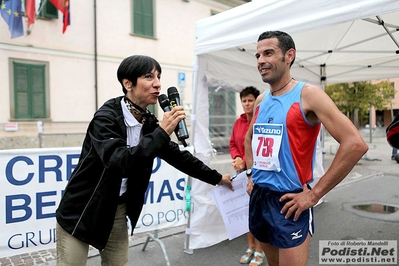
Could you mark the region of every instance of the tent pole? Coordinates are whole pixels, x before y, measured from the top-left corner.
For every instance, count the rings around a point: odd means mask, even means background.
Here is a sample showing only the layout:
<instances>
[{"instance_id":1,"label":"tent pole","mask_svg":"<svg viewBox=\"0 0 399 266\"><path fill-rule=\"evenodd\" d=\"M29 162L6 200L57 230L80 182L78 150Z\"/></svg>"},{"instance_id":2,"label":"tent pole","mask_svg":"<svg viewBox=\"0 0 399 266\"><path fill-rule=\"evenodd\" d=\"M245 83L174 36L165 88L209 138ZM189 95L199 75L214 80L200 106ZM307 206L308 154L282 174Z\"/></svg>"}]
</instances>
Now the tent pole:
<instances>
[{"instance_id":1,"label":"tent pole","mask_svg":"<svg viewBox=\"0 0 399 266\"><path fill-rule=\"evenodd\" d=\"M391 119L391 123L394 119L394 115L392 103L393 97L390 97L390 109ZM388 82L391 82L389 78L388 77Z\"/></svg>"},{"instance_id":2,"label":"tent pole","mask_svg":"<svg viewBox=\"0 0 399 266\"><path fill-rule=\"evenodd\" d=\"M322 125L320 131L320 140L322 151L322 165L324 170L325 168L325 164L324 166L325 160L324 161L325 147L325 132L324 125ZM325 92L326 74L326 66L327 65L324 64L320 65L320 83L321 87Z\"/></svg>"},{"instance_id":3,"label":"tent pole","mask_svg":"<svg viewBox=\"0 0 399 266\"><path fill-rule=\"evenodd\" d=\"M193 207L191 200L191 195L192 177L188 175L186 186L186 209L188 212L188 218L185 232L186 234L184 244L184 252L188 254L193 254L194 250L189 248L191 231L191 214ZM196 92L197 94L198 72L198 57L196 54L194 58L193 68L192 89L193 101L193 105L191 117L191 136L190 145L194 145L195 137L196 115L197 101ZM195 157L195 145L193 153Z\"/></svg>"},{"instance_id":4,"label":"tent pole","mask_svg":"<svg viewBox=\"0 0 399 266\"><path fill-rule=\"evenodd\" d=\"M379 17L381 16L376 16L377 19L380 25L384 28L387 33L391 38L398 48L399 48L399 44L398 42L392 34L388 29L385 24L383 20Z\"/></svg>"},{"instance_id":5,"label":"tent pole","mask_svg":"<svg viewBox=\"0 0 399 266\"><path fill-rule=\"evenodd\" d=\"M372 143L372 139L373 125L373 116L372 114L373 110L372 106L373 108L372 104L370 104L369 117L369 135L370 133L369 140L370 144Z\"/></svg>"}]
</instances>

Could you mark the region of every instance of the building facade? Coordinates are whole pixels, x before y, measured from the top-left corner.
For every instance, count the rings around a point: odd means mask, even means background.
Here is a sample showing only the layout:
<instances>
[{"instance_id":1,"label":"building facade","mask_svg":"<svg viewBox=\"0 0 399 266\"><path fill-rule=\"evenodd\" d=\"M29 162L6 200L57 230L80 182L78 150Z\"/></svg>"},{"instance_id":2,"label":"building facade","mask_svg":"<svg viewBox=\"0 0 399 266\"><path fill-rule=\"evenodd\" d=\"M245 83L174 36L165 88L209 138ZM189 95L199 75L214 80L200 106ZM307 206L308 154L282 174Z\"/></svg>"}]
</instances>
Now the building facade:
<instances>
[{"instance_id":1,"label":"building facade","mask_svg":"<svg viewBox=\"0 0 399 266\"><path fill-rule=\"evenodd\" d=\"M175 86L179 89L188 113L190 109L195 35L195 23L199 20L247 2L242 0L157 0L73 1L69 3L70 24L62 34L63 16L49 1L36 0L38 15L33 25L28 29L25 13L25 0L22 0L22 16L24 35L16 38L10 38L10 32L4 20L0 18L0 100L0 149L69 146L80 146L88 124L94 113L106 100L123 94L116 76L117 67L124 58L134 54L148 55L159 61L163 69L162 78L162 93L166 93L168 87ZM152 111L162 118L162 111L155 105Z\"/></svg>"},{"instance_id":2,"label":"building facade","mask_svg":"<svg viewBox=\"0 0 399 266\"><path fill-rule=\"evenodd\" d=\"M125 57L135 54L148 55L158 60L163 68L161 93L166 93L168 87L173 86L178 88L186 110L190 116L192 97L192 77L194 66L195 23L199 20L248 2L244 0L118 0L114 2L95 0L69 2L70 24L63 33L63 15L48 1L36 0L38 15L33 25L29 29L25 12L25 4L27 0L22 0L22 16L24 36L12 38L7 24L0 18L0 128L0 149L75 146L81 146L88 123L97 109L108 99L122 94L122 89L116 77L116 69ZM216 147L226 148L233 123L242 110L238 94L212 88L209 95L215 109L209 110L210 120L210 139ZM392 105L385 110L377 110L372 117L372 125L388 126L392 116L399 115L399 94L397 94ZM153 106L152 111L162 120L163 111L157 106ZM395 90L399 92L399 78L394 78L389 80L394 84ZM188 126L190 128L190 119L186 119Z\"/></svg>"}]
</instances>

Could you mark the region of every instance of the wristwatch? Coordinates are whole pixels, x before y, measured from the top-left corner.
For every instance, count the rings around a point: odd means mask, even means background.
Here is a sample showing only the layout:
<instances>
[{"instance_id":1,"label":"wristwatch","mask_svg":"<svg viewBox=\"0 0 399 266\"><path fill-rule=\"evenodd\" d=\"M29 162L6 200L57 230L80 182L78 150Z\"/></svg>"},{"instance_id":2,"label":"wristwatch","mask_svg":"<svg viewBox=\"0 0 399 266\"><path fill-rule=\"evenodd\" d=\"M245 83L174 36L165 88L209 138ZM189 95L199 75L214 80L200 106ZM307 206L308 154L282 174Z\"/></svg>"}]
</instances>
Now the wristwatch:
<instances>
[{"instance_id":1,"label":"wristwatch","mask_svg":"<svg viewBox=\"0 0 399 266\"><path fill-rule=\"evenodd\" d=\"M252 174L252 168L250 168L246 170L246 173L247 177L251 176Z\"/></svg>"}]
</instances>

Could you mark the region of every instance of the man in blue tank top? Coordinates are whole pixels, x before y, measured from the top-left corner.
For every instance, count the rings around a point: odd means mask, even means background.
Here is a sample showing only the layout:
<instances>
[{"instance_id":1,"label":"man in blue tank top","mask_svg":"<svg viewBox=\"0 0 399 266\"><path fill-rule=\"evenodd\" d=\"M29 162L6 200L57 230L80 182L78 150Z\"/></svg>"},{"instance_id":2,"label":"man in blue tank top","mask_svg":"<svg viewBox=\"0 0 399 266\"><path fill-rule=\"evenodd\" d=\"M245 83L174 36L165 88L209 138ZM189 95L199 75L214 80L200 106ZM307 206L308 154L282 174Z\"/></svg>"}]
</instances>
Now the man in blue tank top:
<instances>
[{"instance_id":1,"label":"man in blue tank top","mask_svg":"<svg viewBox=\"0 0 399 266\"><path fill-rule=\"evenodd\" d=\"M253 117L245 141L245 151L249 180L247 190L250 195L249 216L249 227L252 234L260 241L270 266L307 266L310 237L313 232L313 207L321 198L344 178L367 151L368 147L359 132L349 119L341 113L326 93L319 87L295 80L291 75L290 70L296 55L295 45L290 35L280 31L269 31L261 34L258 39L256 56L258 70L264 82L270 84L270 90L265 92L257 98ZM313 171L317 139L322 123L328 131L340 144L336 155L330 167L312 190L309 185L313 180Z\"/></svg>"}]
</instances>

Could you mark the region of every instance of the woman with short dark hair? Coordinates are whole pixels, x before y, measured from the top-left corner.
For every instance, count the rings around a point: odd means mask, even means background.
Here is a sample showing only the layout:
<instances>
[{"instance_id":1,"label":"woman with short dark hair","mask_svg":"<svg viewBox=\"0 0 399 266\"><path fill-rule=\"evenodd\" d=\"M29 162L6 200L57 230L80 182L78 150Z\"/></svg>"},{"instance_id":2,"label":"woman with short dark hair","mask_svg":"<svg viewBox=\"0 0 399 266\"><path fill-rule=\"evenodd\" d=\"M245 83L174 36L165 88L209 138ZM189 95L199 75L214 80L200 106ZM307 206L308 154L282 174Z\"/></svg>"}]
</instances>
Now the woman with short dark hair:
<instances>
[{"instance_id":1,"label":"woman with short dark hair","mask_svg":"<svg viewBox=\"0 0 399 266\"><path fill-rule=\"evenodd\" d=\"M102 265L112 265L119 266L128 264L128 240L127 215L131 221L132 233L142 209L145 194L151 175L154 160L157 156L186 174L213 185L225 184L232 188L229 174L222 175L215 170L211 169L187 151L181 151L178 145L170 140L170 136L179 122L187 117L182 106L173 107L171 111L165 112L161 124L157 119L146 107L157 103L161 88L161 67L155 59L141 55L133 55L123 60L118 68L117 76L125 95L108 100L95 114L88 127L78 164L72 174L56 212L57 224L57 265L86 265L89 245L100 250Z\"/></svg>"}]
</instances>

